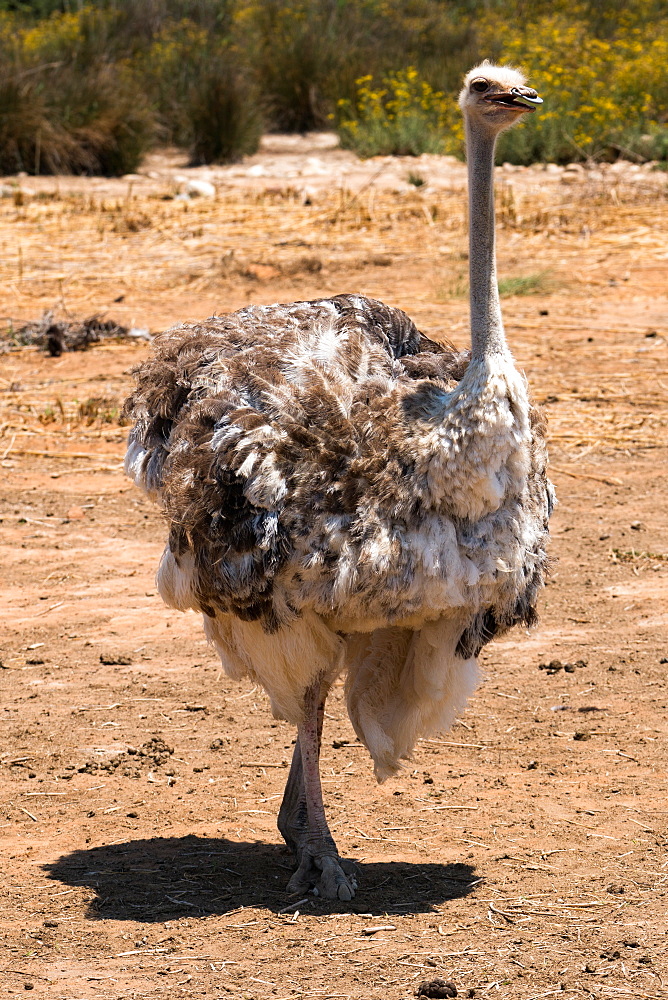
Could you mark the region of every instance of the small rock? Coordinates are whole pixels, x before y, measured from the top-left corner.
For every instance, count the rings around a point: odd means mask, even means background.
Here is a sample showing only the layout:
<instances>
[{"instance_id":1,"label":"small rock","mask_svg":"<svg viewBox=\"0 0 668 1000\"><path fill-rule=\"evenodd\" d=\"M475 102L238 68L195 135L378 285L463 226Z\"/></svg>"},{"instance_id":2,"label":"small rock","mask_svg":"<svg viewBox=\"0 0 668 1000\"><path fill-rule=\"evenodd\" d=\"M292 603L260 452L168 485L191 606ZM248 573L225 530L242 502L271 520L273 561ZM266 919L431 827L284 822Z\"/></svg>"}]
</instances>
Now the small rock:
<instances>
[{"instance_id":1,"label":"small rock","mask_svg":"<svg viewBox=\"0 0 668 1000\"><path fill-rule=\"evenodd\" d=\"M131 657L120 653L102 653L99 658L101 663L105 665L130 665L132 661Z\"/></svg>"},{"instance_id":2,"label":"small rock","mask_svg":"<svg viewBox=\"0 0 668 1000\"><path fill-rule=\"evenodd\" d=\"M419 985L415 995L419 997L436 998L448 998L457 996L457 990L453 982L438 978L433 980L424 982Z\"/></svg>"},{"instance_id":3,"label":"small rock","mask_svg":"<svg viewBox=\"0 0 668 1000\"><path fill-rule=\"evenodd\" d=\"M625 886L621 884L615 884L613 883L608 886L606 890L609 894L617 895L621 895L625 893Z\"/></svg>"},{"instance_id":4,"label":"small rock","mask_svg":"<svg viewBox=\"0 0 668 1000\"><path fill-rule=\"evenodd\" d=\"M79 506L73 506L67 510L67 518L71 520L82 519L85 517L85 511Z\"/></svg>"},{"instance_id":5,"label":"small rock","mask_svg":"<svg viewBox=\"0 0 668 1000\"><path fill-rule=\"evenodd\" d=\"M639 531L644 530L645 526L643 522L639 521L635 521L630 524L630 528L635 531Z\"/></svg>"},{"instance_id":6,"label":"small rock","mask_svg":"<svg viewBox=\"0 0 668 1000\"><path fill-rule=\"evenodd\" d=\"M192 196L210 198L214 198L216 194L216 189L214 185L206 180L198 179L189 179L186 184L186 193Z\"/></svg>"},{"instance_id":7,"label":"small rock","mask_svg":"<svg viewBox=\"0 0 668 1000\"><path fill-rule=\"evenodd\" d=\"M556 659L552 659L549 663L543 663L539 664L539 669L547 671L548 675L554 674L561 670L563 666L560 660Z\"/></svg>"},{"instance_id":8,"label":"small rock","mask_svg":"<svg viewBox=\"0 0 668 1000\"><path fill-rule=\"evenodd\" d=\"M55 928L59 926L59 922L54 919L45 919L43 922L43 926L47 928Z\"/></svg>"},{"instance_id":9,"label":"small rock","mask_svg":"<svg viewBox=\"0 0 668 1000\"><path fill-rule=\"evenodd\" d=\"M591 739L591 734L587 731L577 731L574 735L573 739L577 741L585 741Z\"/></svg>"}]
</instances>

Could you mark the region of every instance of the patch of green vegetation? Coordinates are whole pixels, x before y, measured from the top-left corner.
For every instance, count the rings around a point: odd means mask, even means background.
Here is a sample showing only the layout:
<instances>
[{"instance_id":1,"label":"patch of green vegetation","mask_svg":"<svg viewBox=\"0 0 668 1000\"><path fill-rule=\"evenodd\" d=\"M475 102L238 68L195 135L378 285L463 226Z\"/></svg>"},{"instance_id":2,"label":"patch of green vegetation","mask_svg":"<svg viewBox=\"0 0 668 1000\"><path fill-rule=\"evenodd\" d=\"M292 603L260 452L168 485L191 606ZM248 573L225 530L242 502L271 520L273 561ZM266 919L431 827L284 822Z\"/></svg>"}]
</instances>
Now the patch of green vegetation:
<instances>
[{"instance_id":1,"label":"patch of green vegetation","mask_svg":"<svg viewBox=\"0 0 668 1000\"><path fill-rule=\"evenodd\" d=\"M528 19L525 0L409 0L141 0L0 0L0 172L132 173L151 144L167 141L189 151L193 162L230 162L256 150L262 128L300 131L335 126L345 144L362 155L434 152L463 153L463 129L456 99L464 72L484 57L521 66L546 101L539 111L500 138L498 158L516 163L619 158L668 162L668 16L665 0L633 0L604 4L583 0L534 0Z\"/></svg>"},{"instance_id":2,"label":"patch of green vegetation","mask_svg":"<svg viewBox=\"0 0 668 1000\"><path fill-rule=\"evenodd\" d=\"M648 551L641 551L633 549L628 550L624 550L617 548L613 548L610 554L613 562L634 562L637 560L648 560L658 562L668 562L668 554Z\"/></svg>"},{"instance_id":3,"label":"patch of green vegetation","mask_svg":"<svg viewBox=\"0 0 668 1000\"><path fill-rule=\"evenodd\" d=\"M501 279L498 283L499 293L500 297L523 296L545 293L551 290L552 285L549 276L547 272L539 272L531 274L511 277Z\"/></svg>"}]
</instances>

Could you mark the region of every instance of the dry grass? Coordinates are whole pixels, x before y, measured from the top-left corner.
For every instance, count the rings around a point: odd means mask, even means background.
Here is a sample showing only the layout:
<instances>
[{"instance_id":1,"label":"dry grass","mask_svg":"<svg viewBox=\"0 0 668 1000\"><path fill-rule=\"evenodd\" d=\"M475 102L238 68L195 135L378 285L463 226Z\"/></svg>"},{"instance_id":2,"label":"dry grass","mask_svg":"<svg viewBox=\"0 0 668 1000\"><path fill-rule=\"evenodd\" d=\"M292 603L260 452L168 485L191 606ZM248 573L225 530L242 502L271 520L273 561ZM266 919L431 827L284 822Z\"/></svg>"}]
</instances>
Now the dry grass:
<instances>
[{"instance_id":1,"label":"dry grass","mask_svg":"<svg viewBox=\"0 0 668 1000\"><path fill-rule=\"evenodd\" d=\"M168 189L141 194L129 183L124 196L95 196L93 181L90 194L59 194L57 187L34 198L20 196L0 201L1 278L26 296L57 299L65 287L69 304L94 288L121 282L132 290L173 288L175 283L197 282L199 287L220 282L248 263L270 265L280 272L295 272L295 266L307 253L319 255L328 267L348 266L356 260L390 254L393 261L441 262L444 270L456 263L466 250L466 221L460 185L452 190L417 189L400 198L370 186L359 194L340 187L320 195L315 205L305 204L302 192L285 187L259 192L222 194L215 202L173 200ZM542 269L575 285L591 285L602 279L595 273L600 252L626 256L630 250L642 256L644 265L665 259L664 227L668 213L667 187L663 174L644 175L641 183L588 182L573 188L545 188L539 172L519 191L505 181L498 185L501 240L513 233L522 234L522 251L537 250ZM231 271L227 265L232 257L238 266ZM501 274L502 280L512 282L514 276Z\"/></svg>"},{"instance_id":2,"label":"dry grass","mask_svg":"<svg viewBox=\"0 0 668 1000\"><path fill-rule=\"evenodd\" d=\"M151 304L159 300L168 308L177 293L186 315L202 315L201 300L226 310L249 300L264 301L322 293L357 287L407 306L428 331L448 322L448 334L463 346L466 340L466 303L459 287L465 282L467 242L463 192L458 183L451 190L413 189L401 196L374 188L324 191L312 205L291 188L219 194L215 201L178 201L159 185L140 195L129 184L123 195L95 194L93 181L89 190L59 194L57 188L37 196L0 200L0 279L7 292L3 312L16 326L52 306L75 317L106 306L113 318L125 307L113 301L130 299L143 303L150 322L164 323ZM499 249L502 289L511 290L526 283L526 274L550 274L550 288L540 280L527 301L507 299L508 326L519 357L526 366L537 398L548 406L554 463L572 477L587 475L583 466L634 451L664 447L668 368L663 337L641 319L612 327L591 309L592 299L624 286L631 268L635 290L650 286L665 268L668 209L663 175L645 175L643 181L545 186L538 172L516 187L501 181L499 203ZM115 430L123 388L67 385L61 393L52 380L30 394L6 384L0 421L3 442L14 436L13 452L37 433L55 443L101 436L120 445L124 431ZM591 337L592 371L575 373L568 364L574 338ZM416 310L402 288L420 285ZM619 476L611 469L592 473L619 484ZM654 361L651 383L640 360ZM616 338L614 354L599 347ZM544 353L534 345L549 337Z\"/></svg>"}]
</instances>

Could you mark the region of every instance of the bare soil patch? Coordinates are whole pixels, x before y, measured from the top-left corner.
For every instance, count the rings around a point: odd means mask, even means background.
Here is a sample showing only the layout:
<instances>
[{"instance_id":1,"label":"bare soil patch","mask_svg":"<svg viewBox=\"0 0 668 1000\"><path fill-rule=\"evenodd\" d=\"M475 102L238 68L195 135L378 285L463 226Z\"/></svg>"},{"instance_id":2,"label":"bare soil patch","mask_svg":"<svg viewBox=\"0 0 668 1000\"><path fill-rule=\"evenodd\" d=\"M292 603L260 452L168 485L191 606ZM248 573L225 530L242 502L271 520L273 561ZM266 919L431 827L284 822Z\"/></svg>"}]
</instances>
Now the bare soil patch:
<instances>
[{"instance_id":1,"label":"bare soil patch","mask_svg":"<svg viewBox=\"0 0 668 1000\"><path fill-rule=\"evenodd\" d=\"M104 341L58 357L5 340L0 362L0 547L2 564L0 818L3 857L0 992L62 998L191 997L405 999L452 982L460 996L658 998L668 996L667 819L668 515L665 502L668 461L668 209L665 176L626 169L600 172L499 171L499 254L502 278L542 275L529 293L504 300L508 337L550 419L552 464L560 501L553 523L554 572L542 602L542 624L530 635L514 634L484 651L485 682L452 732L422 743L404 775L379 787L347 720L339 686L328 705L322 770L329 815L342 852L360 861L361 890L351 905L292 899L284 891L293 865L274 826L295 733L271 718L263 692L228 681L203 638L197 617L163 609L152 581L165 534L161 518L120 472L124 438L117 414L146 343ZM217 196L173 198L188 185L172 176L201 177L164 158L139 180L18 180L13 195L0 199L1 313L17 327L51 309L60 321L102 315L126 328L158 328L243 305L359 290L405 308L428 334L464 345L467 337L465 200L461 165L421 158L426 185L407 183L408 163L356 165L345 175L340 151L297 147L265 157L212 176Z\"/></svg>"}]
</instances>

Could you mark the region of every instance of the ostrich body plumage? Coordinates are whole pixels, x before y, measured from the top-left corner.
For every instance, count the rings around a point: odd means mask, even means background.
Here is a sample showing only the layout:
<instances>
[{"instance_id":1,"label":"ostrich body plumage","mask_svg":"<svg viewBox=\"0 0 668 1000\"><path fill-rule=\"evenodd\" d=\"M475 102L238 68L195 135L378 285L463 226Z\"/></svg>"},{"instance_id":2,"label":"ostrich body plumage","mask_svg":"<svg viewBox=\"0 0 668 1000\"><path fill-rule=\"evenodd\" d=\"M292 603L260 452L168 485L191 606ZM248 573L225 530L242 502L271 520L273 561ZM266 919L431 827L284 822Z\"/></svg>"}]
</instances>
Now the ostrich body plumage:
<instances>
[{"instance_id":1,"label":"ostrich body plumage","mask_svg":"<svg viewBox=\"0 0 668 1000\"><path fill-rule=\"evenodd\" d=\"M396 770L418 737L448 725L475 683L474 659L481 645L512 624L533 622L536 596L543 579L549 496L542 425L529 405L523 378L511 367L490 373L464 355L426 339L402 311L359 296L338 296L329 300L258 307L171 330L157 342L154 357L141 366L128 409L135 421L125 466L136 482L161 503L171 531L158 576L159 593L170 607L203 611L206 630L230 674L249 675L266 687L276 714L298 724L305 681L347 667L350 714L382 777ZM421 669L426 675L404 707L416 714L411 735L399 739L407 661L416 682ZM362 703L374 708L372 733L358 708Z\"/></svg>"},{"instance_id":2,"label":"ostrich body plumage","mask_svg":"<svg viewBox=\"0 0 668 1000\"><path fill-rule=\"evenodd\" d=\"M515 624L533 624L547 566L546 543L554 492L546 476L545 426L505 345L496 289L493 238L481 265L488 290L477 303L472 295L472 354L428 340L403 311L359 295L257 307L172 328L156 340L153 355L137 370L137 387L125 406L135 425L129 439L125 470L162 507L170 533L158 573L158 589L168 606L202 611L205 631L231 677L250 677L267 690L275 715L296 724L300 734L278 826L301 862L290 888L304 891L321 871L321 892L350 899L356 884L339 859L322 810L317 764L324 698L335 677L345 671L348 712L356 732L372 756L379 781L398 771L419 738L449 726L478 682L477 657L482 646Z\"/></svg>"}]
</instances>

